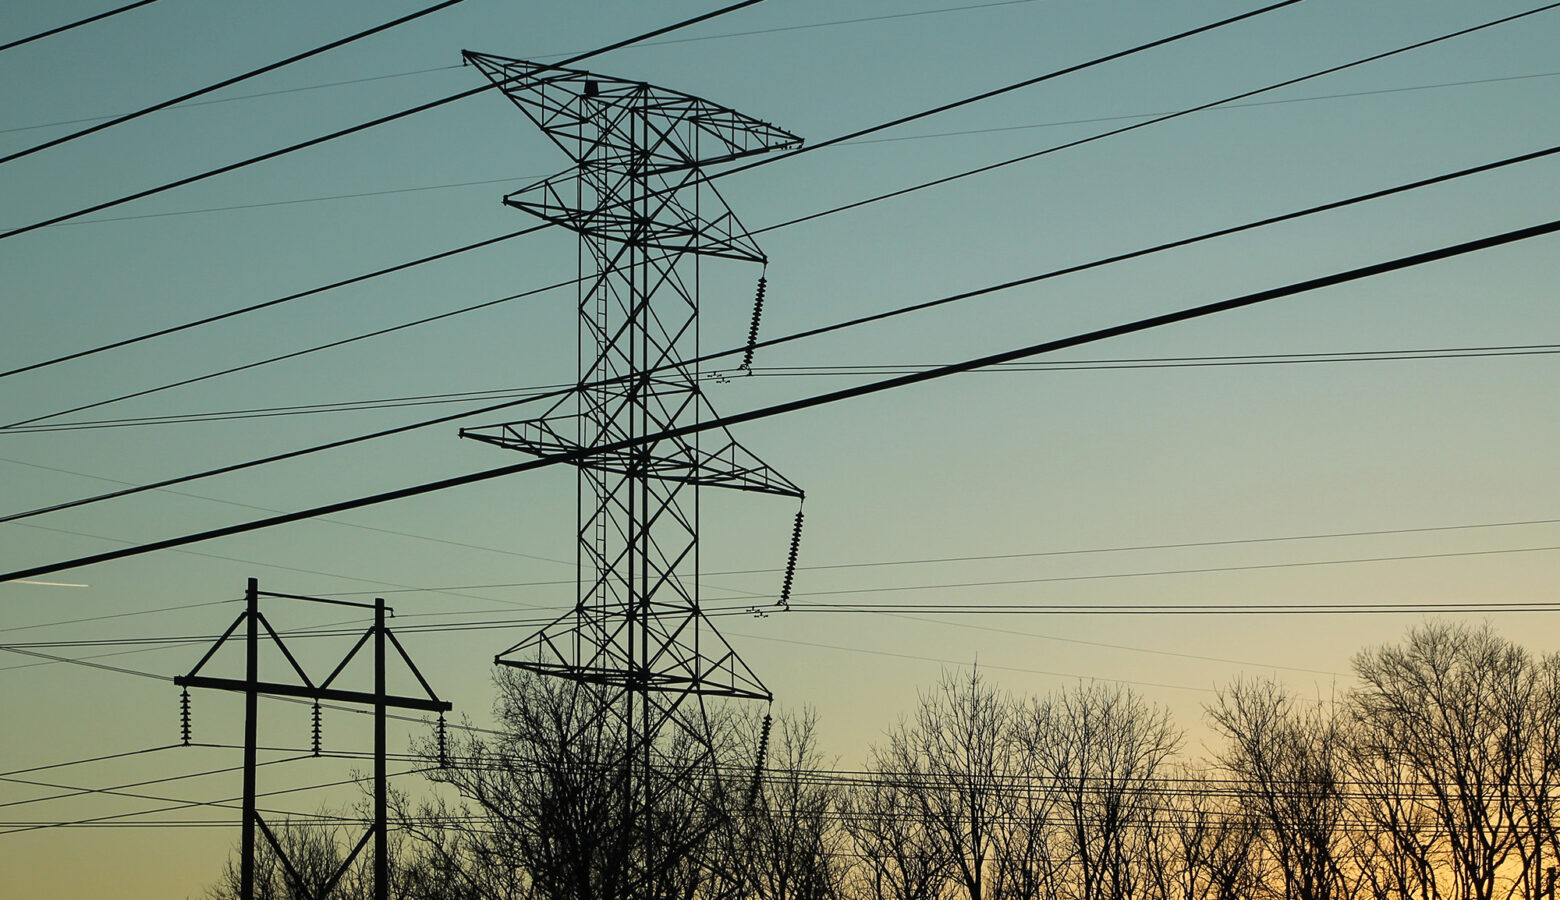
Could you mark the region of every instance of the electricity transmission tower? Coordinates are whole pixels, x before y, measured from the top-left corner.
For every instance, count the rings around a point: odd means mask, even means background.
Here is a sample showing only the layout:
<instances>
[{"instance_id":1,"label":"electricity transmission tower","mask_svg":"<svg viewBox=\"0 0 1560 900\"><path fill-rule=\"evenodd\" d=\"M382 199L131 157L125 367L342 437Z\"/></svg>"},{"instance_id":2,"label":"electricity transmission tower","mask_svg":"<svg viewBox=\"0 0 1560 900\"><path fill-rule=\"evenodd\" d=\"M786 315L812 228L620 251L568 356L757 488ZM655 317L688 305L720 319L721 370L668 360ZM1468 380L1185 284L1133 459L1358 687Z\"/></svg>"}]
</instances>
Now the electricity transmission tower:
<instances>
[{"instance_id":1,"label":"electricity transmission tower","mask_svg":"<svg viewBox=\"0 0 1560 900\"><path fill-rule=\"evenodd\" d=\"M727 431L657 439L664 432L714 417L699 384L699 265L702 257L765 263L764 255L706 178L708 167L800 144L799 137L696 97L638 82L466 51L465 60L479 68L574 163L567 171L505 196L504 203L576 232L581 242L577 389L537 419L462 431L461 436L540 456L574 453L577 476L577 597L573 610L497 656L496 662L590 686L622 730L626 749L626 816L644 815L713 758L706 701L710 698L770 699L770 692L701 613L698 581L699 491L714 487L802 498L802 490L741 447ZM703 749L689 756L689 739Z\"/></svg>"}]
</instances>

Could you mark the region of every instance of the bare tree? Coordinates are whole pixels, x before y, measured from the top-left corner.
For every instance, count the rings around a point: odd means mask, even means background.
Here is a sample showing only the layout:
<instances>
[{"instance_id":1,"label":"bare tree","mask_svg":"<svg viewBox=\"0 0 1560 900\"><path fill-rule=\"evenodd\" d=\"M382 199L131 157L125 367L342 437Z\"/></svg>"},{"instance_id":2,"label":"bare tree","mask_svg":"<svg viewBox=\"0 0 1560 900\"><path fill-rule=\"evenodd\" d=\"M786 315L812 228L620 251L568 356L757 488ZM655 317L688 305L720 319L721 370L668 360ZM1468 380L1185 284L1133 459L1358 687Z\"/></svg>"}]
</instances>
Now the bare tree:
<instances>
[{"instance_id":1,"label":"bare tree","mask_svg":"<svg viewBox=\"0 0 1560 900\"><path fill-rule=\"evenodd\" d=\"M940 829L930 826L919 813L920 805L917 795L922 788L913 774L883 770L874 764L875 772L846 792L844 824L859 863L854 869L851 894L871 900L946 900L952 885L952 861Z\"/></svg>"},{"instance_id":2,"label":"bare tree","mask_svg":"<svg viewBox=\"0 0 1560 900\"><path fill-rule=\"evenodd\" d=\"M743 873L745 884L740 896L762 900L838 900L842 895L847 874L846 835L839 816L843 806L843 789L837 781L818 776L823 761L817 746L816 714L808 709L799 716L781 714L775 718L767 742L767 752L738 815L741 825L726 831L725 871Z\"/></svg>"},{"instance_id":3,"label":"bare tree","mask_svg":"<svg viewBox=\"0 0 1560 900\"><path fill-rule=\"evenodd\" d=\"M1081 900L1123 900L1140 895L1141 859L1157 792L1154 781L1179 745L1180 737L1166 710L1151 705L1125 687L1081 683L1033 702L1020 731L1025 763L1046 781L1059 806L1070 864L1070 893Z\"/></svg>"},{"instance_id":4,"label":"bare tree","mask_svg":"<svg viewBox=\"0 0 1560 900\"><path fill-rule=\"evenodd\" d=\"M1183 763L1169 767L1169 774L1147 829L1142 864L1146 872L1146 896L1166 900L1245 900L1253 895L1261 876L1258 860L1257 834L1237 808L1206 777L1206 772Z\"/></svg>"},{"instance_id":5,"label":"bare tree","mask_svg":"<svg viewBox=\"0 0 1560 900\"><path fill-rule=\"evenodd\" d=\"M1440 838L1429 860L1450 870L1452 897L1480 900L1537 895L1538 865L1549 825L1532 823L1523 819L1548 814L1528 787L1548 778L1533 714L1539 682L1527 652L1494 634L1490 628L1448 624L1431 624L1412 629L1403 645L1382 647L1356 655L1354 666L1364 685L1353 695L1353 708L1378 753L1400 764L1419 809L1433 820Z\"/></svg>"},{"instance_id":6,"label":"bare tree","mask_svg":"<svg viewBox=\"0 0 1560 900\"><path fill-rule=\"evenodd\" d=\"M732 822L734 799L739 793L722 762L732 758L730 721L718 719L710 739L719 745L712 755L700 736L670 728L657 739L656 756L676 766L678 777L648 797L630 795L630 752L625 733L607 708L617 697L607 690L506 668L497 670L499 735L486 739L474 737L454 742L455 764L434 770L431 778L452 788L459 800L435 798L401 811L402 824L420 840L421 885L457 891L457 896L500 900L581 900L632 895L653 900L688 900L711 879L708 863L717 849L712 836Z\"/></svg>"},{"instance_id":7,"label":"bare tree","mask_svg":"<svg viewBox=\"0 0 1560 900\"><path fill-rule=\"evenodd\" d=\"M1347 895L1343 861L1348 857L1349 817L1345 792L1345 731L1330 705L1303 707L1276 682L1238 680L1220 694L1208 717L1228 742L1219 763L1233 780L1245 814L1259 824L1261 836L1279 875L1280 884L1267 886L1267 892L1292 900L1330 900Z\"/></svg>"},{"instance_id":8,"label":"bare tree","mask_svg":"<svg viewBox=\"0 0 1560 900\"><path fill-rule=\"evenodd\" d=\"M1009 722L1012 703L984 681L977 670L965 675L945 673L937 688L922 694L914 716L889 733L886 745L873 749L871 766L882 778L897 782L893 792L906 804L903 811L915 816L925 846L943 851L951 876L967 900L990 900L993 855L1001 842L1000 832L1014 821L1014 792L1008 789L1015 767Z\"/></svg>"}]
</instances>

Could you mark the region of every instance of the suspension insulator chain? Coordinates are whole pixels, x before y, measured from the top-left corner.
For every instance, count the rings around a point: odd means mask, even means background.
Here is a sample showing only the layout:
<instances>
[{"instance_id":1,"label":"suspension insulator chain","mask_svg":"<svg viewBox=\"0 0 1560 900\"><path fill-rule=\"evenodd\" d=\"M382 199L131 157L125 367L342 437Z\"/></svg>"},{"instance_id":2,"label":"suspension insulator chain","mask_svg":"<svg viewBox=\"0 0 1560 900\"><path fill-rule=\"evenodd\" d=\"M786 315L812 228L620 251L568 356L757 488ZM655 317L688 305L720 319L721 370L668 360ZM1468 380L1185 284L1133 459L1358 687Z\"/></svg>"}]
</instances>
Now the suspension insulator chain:
<instances>
[{"instance_id":1,"label":"suspension insulator chain","mask_svg":"<svg viewBox=\"0 0 1560 900\"><path fill-rule=\"evenodd\" d=\"M187 687L182 689L180 701L180 721L182 744L188 746L191 742L192 731L190 697Z\"/></svg>"},{"instance_id":2,"label":"suspension insulator chain","mask_svg":"<svg viewBox=\"0 0 1560 900\"><path fill-rule=\"evenodd\" d=\"M803 510L799 508L795 518L787 563L785 569L781 592L777 605L785 609L789 609L789 604L798 556L803 524Z\"/></svg>"},{"instance_id":3,"label":"suspension insulator chain","mask_svg":"<svg viewBox=\"0 0 1560 900\"><path fill-rule=\"evenodd\" d=\"M761 275L757 283L755 302L747 345L740 368L750 372L757 338L759 330L766 290L767 278Z\"/></svg>"},{"instance_id":4,"label":"suspension insulator chain","mask_svg":"<svg viewBox=\"0 0 1560 900\"><path fill-rule=\"evenodd\" d=\"M440 712L437 720L436 733L438 764L440 768L449 768L449 761L447 742L447 728L444 713Z\"/></svg>"},{"instance_id":5,"label":"suspension insulator chain","mask_svg":"<svg viewBox=\"0 0 1560 900\"><path fill-rule=\"evenodd\" d=\"M747 810L753 810L760 790L762 776L766 763L767 751L772 723L772 717L767 711L762 724L753 776L746 802Z\"/></svg>"},{"instance_id":6,"label":"suspension insulator chain","mask_svg":"<svg viewBox=\"0 0 1560 900\"><path fill-rule=\"evenodd\" d=\"M313 705L312 710L312 750L314 756L320 756L321 752L322 724L321 708L317 700Z\"/></svg>"}]
</instances>

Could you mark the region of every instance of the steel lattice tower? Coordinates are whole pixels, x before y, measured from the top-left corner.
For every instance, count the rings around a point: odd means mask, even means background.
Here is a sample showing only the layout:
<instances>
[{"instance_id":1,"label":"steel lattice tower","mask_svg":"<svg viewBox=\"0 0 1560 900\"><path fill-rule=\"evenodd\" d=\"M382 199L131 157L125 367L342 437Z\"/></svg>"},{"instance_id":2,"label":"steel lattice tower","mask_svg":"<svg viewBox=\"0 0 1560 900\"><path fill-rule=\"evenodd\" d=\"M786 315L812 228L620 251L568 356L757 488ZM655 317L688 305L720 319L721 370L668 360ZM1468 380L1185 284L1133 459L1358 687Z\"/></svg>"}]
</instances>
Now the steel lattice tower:
<instances>
[{"instance_id":1,"label":"steel lattice tower","mask_svg":"<svg viewBox=\"0 0 1560 900\"><path fill-rule=\"evenodd\" d=\"M497 656L496 662L601 688L625 730L640 804L677 787L677 768L691 761L664 757L660 739L673 729L708 746L707 697L770 699L769 691L701 613L698 582L699 491L710 486L802 498L802 490L743 449L724 429L651 442L645 438L712 418L693 359L698 356L698 265L703 256L763 263L766 258L706 178L708 167L801 143L788 132L695 97L647 84L466 51L465 55L574 162L569 170L504 197L505 202L581 236L577 390L537 419L461 432L462 436L541 456L579 451L577 489L578 594L574 610ZM594 450L628 441L623 450Z\"/></svg>"}]
</instances>

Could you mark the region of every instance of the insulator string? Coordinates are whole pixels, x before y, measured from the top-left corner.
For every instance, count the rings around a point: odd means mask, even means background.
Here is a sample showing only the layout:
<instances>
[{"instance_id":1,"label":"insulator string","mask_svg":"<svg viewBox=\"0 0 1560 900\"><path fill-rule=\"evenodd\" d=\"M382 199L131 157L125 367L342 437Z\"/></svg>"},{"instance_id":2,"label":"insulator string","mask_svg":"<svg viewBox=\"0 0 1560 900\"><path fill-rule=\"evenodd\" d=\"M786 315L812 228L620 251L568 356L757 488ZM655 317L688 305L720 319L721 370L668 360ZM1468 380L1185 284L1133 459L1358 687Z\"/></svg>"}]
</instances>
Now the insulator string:
<instances>
[{"instance_id":1,"label":"insulator string","mask_svg":"<svg viewBox=\"0 0 1560 900\"><path fill-rule=\"evenodd\" d=\"M750 811L754 808L760 791L762 775L766 765L767 752L772 724L772 716L767 711L762 723L752 780L746 802L746 808Z\"/></svg>"},{"instance_id":2,"label":"insulator string","mask_svg":"<svg viewBox=\"0 0 1560 900\"><path fill-rule=\"evenodd\" d=\"M758 279L756 291L754 307L747 344L740 368L744 370L751 370L755 346L757 341L766 291L767 280L766 273Z\"/></svg>"},{"instance_id":3,"label":"insulator string","mask_svg":"<svg viewBox=\"0 0 1560 900\"><path fill-rule=\"evenodd\" d=\"M789 604L797 562L804 518L803 510L799 507L795 517L787 561L784 573L782 587L777 605L784 609L789 609Z\"/></svg>"}]
</instances>

